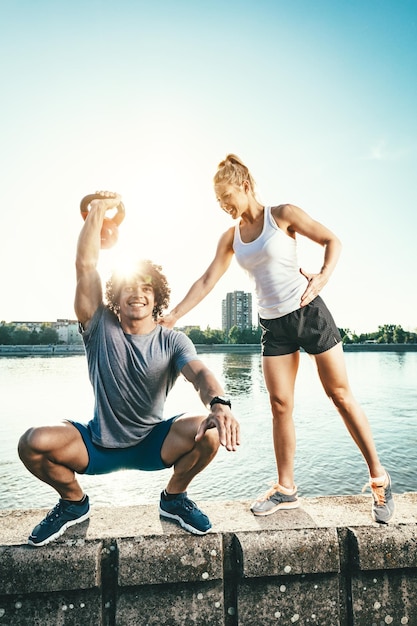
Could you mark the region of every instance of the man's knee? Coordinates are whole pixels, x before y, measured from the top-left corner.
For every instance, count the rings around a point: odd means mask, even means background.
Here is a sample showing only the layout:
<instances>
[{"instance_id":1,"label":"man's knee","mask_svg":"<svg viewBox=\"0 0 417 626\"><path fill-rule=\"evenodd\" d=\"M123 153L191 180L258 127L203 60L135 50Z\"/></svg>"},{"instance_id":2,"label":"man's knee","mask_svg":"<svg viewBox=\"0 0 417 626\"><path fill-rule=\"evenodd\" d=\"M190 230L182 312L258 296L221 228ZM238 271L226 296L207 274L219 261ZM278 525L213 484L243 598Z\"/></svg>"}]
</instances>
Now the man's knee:
<instances>
[{"instance_id":1,"label":"man's knee","mask_svg":"<svg viewBox=\"0 0 417 626\"><path fill-rule=\"evenodd\" d=\"M36 428L32 427L27 430L20 438L18 444L18 454L21 459L26 458L34 454L42 454L45 450L46 440L47 438L44 433L44 429L42 427Z\"/></svg>"},{"instance_id":2,"label":"man's knee","mask_svg":"<svg viewBox=\"0 0 417 626\"><path fill-rule=\"evenodd\" d=\"M219 434L216 428L212 428L207 430L204 435L201 441L202 444L210 454L216 454L220 446Z\"/></svg>"}]
</instances>

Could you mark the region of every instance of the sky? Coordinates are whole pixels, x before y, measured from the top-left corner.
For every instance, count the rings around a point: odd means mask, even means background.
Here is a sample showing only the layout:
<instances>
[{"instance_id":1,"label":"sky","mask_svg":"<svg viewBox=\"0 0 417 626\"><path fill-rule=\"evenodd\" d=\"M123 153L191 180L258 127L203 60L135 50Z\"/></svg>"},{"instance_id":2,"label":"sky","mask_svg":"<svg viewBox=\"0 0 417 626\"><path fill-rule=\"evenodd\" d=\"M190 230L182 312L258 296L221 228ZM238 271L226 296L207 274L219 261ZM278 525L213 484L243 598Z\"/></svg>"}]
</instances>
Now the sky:
<instances>
[{"instance_id":1,"label":"sky","mask_svg":"<svg viewBox=\"0 0 417 626\"><path fill-rule=\"evenodd\" d=\"M121 193L126 211L117 246L101 252L99 269L105 281L113 266L126 258L149 258L162 266L172 288L171 305L175 305L211 262L220 236L234 222L218 208L211 183L218 164L230 151L246 162L257 184L258 199L264 204L294 203L336 233L344 245L339 264L321 294L339 326L357 333L370 332L385 324L401 324L405 330L417 329L417 182L417 2L411 0L135 0L0 0L0 83L1 87L0 150L2 221L0 249L1 284L0 321L50 321L74 317L75 248L82 221L79 209L81 197L104 188ZM221 302L231 290L253 291L253 284L233 260L231 267L206 299L177 323L221 329ZM321 268L323 248L299 236L298 243L300 266L313 273Z\"/></svg>"}]
</instances>

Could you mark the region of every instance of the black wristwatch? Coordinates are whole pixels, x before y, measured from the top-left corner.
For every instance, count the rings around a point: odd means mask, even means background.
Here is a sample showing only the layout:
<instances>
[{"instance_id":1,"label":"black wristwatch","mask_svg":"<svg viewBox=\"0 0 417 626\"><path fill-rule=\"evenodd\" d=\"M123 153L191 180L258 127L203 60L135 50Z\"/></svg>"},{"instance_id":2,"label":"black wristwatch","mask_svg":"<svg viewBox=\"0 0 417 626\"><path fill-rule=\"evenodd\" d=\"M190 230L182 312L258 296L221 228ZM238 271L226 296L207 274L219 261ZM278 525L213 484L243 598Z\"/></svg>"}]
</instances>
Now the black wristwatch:
<instances>
[{"instance_id":1,"label":"black wristwatch","mask_svg":"<svg viewBox=\"0 0 417 626\"><path fill-rule=\"evenodd\" d=\"M210 402L210 407L212 408L214 404L221 404L229 406L230 410L231 408L231 400L228 398L220 396L215 396Z\"/></svg>"}]
</instances>

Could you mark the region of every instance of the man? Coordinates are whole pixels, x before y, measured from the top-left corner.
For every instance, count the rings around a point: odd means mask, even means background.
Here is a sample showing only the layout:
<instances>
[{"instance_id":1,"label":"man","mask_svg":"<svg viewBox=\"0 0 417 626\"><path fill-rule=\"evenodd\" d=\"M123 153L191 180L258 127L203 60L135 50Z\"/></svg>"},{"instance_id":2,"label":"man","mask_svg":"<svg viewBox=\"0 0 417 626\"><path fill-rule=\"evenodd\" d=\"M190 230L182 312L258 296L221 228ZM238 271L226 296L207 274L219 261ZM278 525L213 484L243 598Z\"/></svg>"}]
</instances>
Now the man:
<instances>
[{"instance_id":1,"label":"man","mask_svg":"<svg viewBox=\"0 0 417 626\"><path fill-rule=\"evenodd\" d=\"M68 421L55 426L31 428L19 440L19 455L26 467L37 477L54 488L60 496L59 502L33 530L28 540L29 545L42 546L62 535L68 527L86 520L90 512L88 496L84 493L74 473L98 474L123 469L157 470L173 466L173 473L160 499L159 511L161 516L178 522L185 529L196 534L205 534L212 527L209 519L187 496L187 488L192 479L207 466L216 454L220 444L234 452L239 444L239 426L232 414L230 401L223 397L223 389L212 373L198 358L192 342L182 333L164 328L155 321L168 305L170 290L160 267L148 261L141 262L130 276L113 275L106 285L107 306L103 301L101 280L97 269L100 247L100 235L106 211L118 206L121 200L119 195L103 191L90 204L90 209L79 237L76 261L77 280L75 308L86 351L90 378L95 394L94 418L86 425ZM167 420L163 420L163 409L167 395L180 373L193 384L205 406L210 407L208 416L182 414Z\"/></svg>"}]
</instances>

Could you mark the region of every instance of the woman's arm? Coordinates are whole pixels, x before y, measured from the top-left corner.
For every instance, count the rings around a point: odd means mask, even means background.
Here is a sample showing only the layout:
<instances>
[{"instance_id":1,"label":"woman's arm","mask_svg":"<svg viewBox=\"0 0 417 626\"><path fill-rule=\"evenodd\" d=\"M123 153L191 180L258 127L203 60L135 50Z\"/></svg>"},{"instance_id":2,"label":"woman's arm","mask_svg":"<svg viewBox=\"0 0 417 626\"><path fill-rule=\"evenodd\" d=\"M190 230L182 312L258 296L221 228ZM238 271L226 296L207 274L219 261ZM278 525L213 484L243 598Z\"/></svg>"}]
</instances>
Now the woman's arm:
<instances>
[{"instance_id":1,"label":"woman's arm","mask_svg":"<svg viewBox=\"0 0 417 626\"><path fill-rule=\"evenodd\" d=\"M309 273L300 268L300 272L305 276L308 282L307 287L301 298L301 306L306 306L314 299L327 283L337 263L340 256L342 245L338 237L329 229L309 216L306 212L294 205L287 204L279 206L274 214L278 224L282 229L287 231L290 236L294 236L297 232L324 247L324 259L323 264L319 273Z\"/></svg>"},{"instance_id":2,"label":"woman's arm","mask_svg":"<svg viewBox=\"0 0 417 626\"><path fill-rule=\"evenodd\" d=\"M169 328L173 328L177 320L183 316L200 303L214 287L230 266L233 254L233 245L234 227L224 233L219 241L214 259L204 273L191 287L184 298L166 315L158 319L159 323Z\"/></svg>"}]
</instances>

